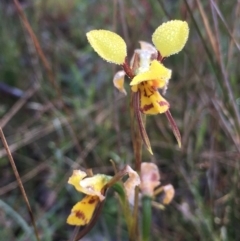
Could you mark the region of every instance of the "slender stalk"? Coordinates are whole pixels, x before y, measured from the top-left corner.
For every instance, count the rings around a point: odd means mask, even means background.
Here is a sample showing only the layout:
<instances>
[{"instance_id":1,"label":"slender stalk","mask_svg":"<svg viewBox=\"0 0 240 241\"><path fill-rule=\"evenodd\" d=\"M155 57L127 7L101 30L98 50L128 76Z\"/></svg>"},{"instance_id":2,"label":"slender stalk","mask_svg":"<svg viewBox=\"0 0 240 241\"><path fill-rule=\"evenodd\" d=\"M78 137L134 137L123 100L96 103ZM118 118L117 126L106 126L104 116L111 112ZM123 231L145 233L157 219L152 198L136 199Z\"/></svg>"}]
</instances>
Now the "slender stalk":
<instances>
[{"instance_id":1,"label":"slender stalk","mask_svg":"<svg viewBox=\"0 0 240 241\"><path fill-rule=\"evenodd\" d=\"M0 137L2 141L4 147L7 153L8 158L12 167L13 171L19 186L21 192L27 207L28 211L32 224L34 228L35 235L38 241L40 241L40 240L38 232L33 214L30 204L28 199L23 185L19 174L13 158L9 148L4 134L1 127L0 128Z\"/></svg>"},{"instance_id":2,"label":"slender stalk","mask_svg":"<svg viewBox=\"0 0 240 241\"><path fill-rule=\"evenodd\" d=\"M139 129L139 125L135 117L134 103L135 93L131 92L131 103L130 107L131 123L132 140L134 152L135 166L135 168L138 173L140 173L142 158L142 143L143 143L140 130Z\"/></svg>"},{"instance_id":3,"label":"slender stalk","mask_svg":"<svg viewBox=\"0 0 240 241\"><path fill-rule=\"evenodd\" d=\"M147 241L150 240L150 231L152 216L152 209L151 204L152 200L151 197L147 196L143 196L142 201L142 217L142 239L143 241Z\"/></svg>"}]
</instances>

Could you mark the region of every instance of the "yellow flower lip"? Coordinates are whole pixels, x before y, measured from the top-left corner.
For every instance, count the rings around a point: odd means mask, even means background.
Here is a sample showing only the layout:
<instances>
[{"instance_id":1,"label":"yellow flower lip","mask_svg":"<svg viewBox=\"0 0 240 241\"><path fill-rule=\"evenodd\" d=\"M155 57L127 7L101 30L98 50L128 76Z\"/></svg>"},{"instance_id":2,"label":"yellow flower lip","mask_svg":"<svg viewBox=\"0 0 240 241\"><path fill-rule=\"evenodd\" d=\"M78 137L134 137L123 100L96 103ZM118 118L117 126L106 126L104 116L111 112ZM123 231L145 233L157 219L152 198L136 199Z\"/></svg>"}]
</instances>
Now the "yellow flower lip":
<instances>
[{"instance_id":1,"label":"yellow flower lip","mask_svg":"<svg viewBox=\"0 0 240 241\"><path fill-rule=\"evenodd\" d=\"M148 71L141 73L135 76L132 80L130 84L131 86L140 84L142 82L146 81L150 81L155 80L156 82L157 88L161 88L165 87L165 86L170 78L171 78L171 70L165 67L160 63L156 60L152 60L151 64Z\"/></svg>"},{"instance_id":2,"label":"yellow flower lip","mask_svg":"<svg viewBox=\"0 0 240 241\"><path fill-rule=\"evenodd\" d=\"M125 41L117 34L113 32L106 30L92 30L86 34L88 40L90 44L93 48L98 54L101 57L105 60L119 65L123 64L127 55L127 49Z\"/></svg>"},{"instance_id":3,"label":"yellow flower lip","mask_svg":"<svg viewBox=\"0 0 240 241\"><path fill-rule=\"evenodd\" d=\"M175 54L181 51L185 45L188 38L189 32L189 30L188 23L184 21L178 20L173 20L162 24L156 29L152 36L152 41L154 44L156 48L160 53L162 57L167 57L171 55Z\"/></svg>"},{"instance_id":4,"label":"yellow flower lip","mask_svg":"<svg viewBox=\"0 0 240 241\"><path fill-rule=\"evenodd\" d=\"M161 114L167 112L170 107L169 103L163 98L157 90L153 90L151 86L150 86L147 81L145 84L138 86L138 90L140 93L140 111L145 114L152 115Z\"/></svg>"}]
</instances>

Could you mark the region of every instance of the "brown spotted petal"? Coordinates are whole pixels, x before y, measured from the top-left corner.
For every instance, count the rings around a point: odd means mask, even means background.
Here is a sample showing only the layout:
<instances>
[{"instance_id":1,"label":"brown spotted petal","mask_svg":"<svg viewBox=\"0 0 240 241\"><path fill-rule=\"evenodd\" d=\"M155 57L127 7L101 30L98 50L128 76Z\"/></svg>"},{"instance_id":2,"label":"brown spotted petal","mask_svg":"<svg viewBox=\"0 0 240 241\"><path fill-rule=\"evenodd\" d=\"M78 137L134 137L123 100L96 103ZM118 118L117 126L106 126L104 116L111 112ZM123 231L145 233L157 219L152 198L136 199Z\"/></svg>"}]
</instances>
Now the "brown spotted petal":
<instances>
[{"instance_id":1,"label":"brown spotted petal","mask_svg":"<svg viewBox=\"0 0 240 241\"><path fill-rule=\"evenodd\" d=\"M140 93L140 111L145 114L149 114L152 115L164 113L168 111L170 107L170 105L166 99L164 99L158 91L159 90L155 90L146 82L139 85L138 84L138 89Z\"/></svg>"},{"instance_id":2,"label":"brown spotted petal","mask_svg":"<svg viewBox=\"0 0 240 241\"><path fill-rule=\"evenodd\" d=\"M86 196L72 208L71 213L68 217L67 222L68 224L78 226L82 226L88 224L90 221L96 208L100 201L98 197L99 196Z\"/></svg>"}]
</instances>

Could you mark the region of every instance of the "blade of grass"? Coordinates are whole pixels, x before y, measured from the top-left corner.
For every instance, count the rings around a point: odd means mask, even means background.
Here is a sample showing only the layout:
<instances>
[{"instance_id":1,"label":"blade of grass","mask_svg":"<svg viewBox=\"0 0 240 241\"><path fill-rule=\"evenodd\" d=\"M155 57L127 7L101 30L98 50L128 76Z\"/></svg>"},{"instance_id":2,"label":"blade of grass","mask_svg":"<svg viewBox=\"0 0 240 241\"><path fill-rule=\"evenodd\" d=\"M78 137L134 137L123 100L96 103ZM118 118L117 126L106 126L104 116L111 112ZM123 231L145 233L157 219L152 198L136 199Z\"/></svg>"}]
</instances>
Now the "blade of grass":
<instances>
[{"instance_id":1,"label":"blade of grass","mask_svg":"<svg viewBox=\"0 0 240 241\"><path fill-rule=\"evenodd\" d=\"M218 75L216 65L213 59L212 54L207 45L206 42L203 37L199 27L196 20L195 19L193 15L193 12L190 7L187 1L188 0L184 0L184 2L190 15L196 30L200 38L203 45L205 51L207 55L213 70L217 79L218 79L219 76Z\"/></svg>"},{"instance_id":2,"label":"blade of grass","mask_svg":"<svg viewBox=\"0 0 240 241\"><path fill-rule=\"evenodd\" d=\"M240 128L239 129L240 122L240 114L238 110L238 108L234 99L233 91L231 86L230 83L227 71L226 71L221 50L220 41L220 36L218 24L218 21L216 13L216 8L213 6L216 6L213 1L214 0L208 0L210 1L213 19L214 24L214 28L217 41L216 44L220 55L219 62L220 67L223 78L224 84L228 93L229 101L232 107L236 118L237 118L236 124L238 131Z\"/></svg>"},{"instance_id":3,"label":"blade of grass","mask_svg":"<svg viewBox=\"0 0 240 241\"><path fill-rule=\"evenodd\" d=\"M204 24L205 30L206 28L206 32L210 41L210 43L215 54L215 57L216 55L219 59L219 55L216 45L216 39L211 28L208 20L207 13L205 13L204 9L200 0L196 0L198 8Z\"/></svg>"},{"instance_id":4,"label":"blade of grass","mask_svg":"<svg viewBox=\"0 0 240 241\"><path fill-rule=\"evenodd\" d=\"M12 219L18 223L24 231L24 232L28 234L31 233L31 229L23 218L10 206L7 203L3 202L0 198L0 208L6 213L10 216L12 217Z\"/></svg>"},{"instance_id":5,"label":"blade of grass","mask_svg":"<svg viewBox=\"0 0 240 241\"><path fill-rule=\"evenodd\" d=\"M211 7L214 8L215 11L221 20L229 35L231 39L236 46L237 49L240 53L240 48L239 44L230 30L230 29L227 24L225 20L223 15L222 14L220 10L216 4L213 0L210 0L211 4Z\"/></svg>"},{"instance_id":6,"label":"blade of grass","mask_svg":"<svg viewBox=\"0 0 240 241\"><path fill-rule=\"evenodd\" d=\"M240 12L240 1L239 1L236 3L237 5L235 9L235 15L234 17L235 21L233 25L233 29L232 32L233 38L237 33L237 27L239 23L238 18L239 20ZM229 45L227 63L227 67L230 66L231 61L233 53L233 47L234 43L232 38L231 41Z\"/></svg>"}]
</instances>

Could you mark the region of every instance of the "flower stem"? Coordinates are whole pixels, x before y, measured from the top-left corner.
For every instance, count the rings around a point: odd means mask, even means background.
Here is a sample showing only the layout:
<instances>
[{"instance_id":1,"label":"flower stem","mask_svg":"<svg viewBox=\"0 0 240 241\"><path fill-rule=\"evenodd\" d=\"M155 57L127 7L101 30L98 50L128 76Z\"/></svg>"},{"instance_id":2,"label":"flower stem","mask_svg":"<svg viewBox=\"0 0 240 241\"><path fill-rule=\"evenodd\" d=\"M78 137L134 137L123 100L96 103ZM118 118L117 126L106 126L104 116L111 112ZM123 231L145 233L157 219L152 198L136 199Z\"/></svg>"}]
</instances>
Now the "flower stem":
<instances>
[{"instance_id":1,"label":"flower stem","mask_svg":"<svg viewBox=\"0 0 240 241\"><path fill-rule=\"evenodd\" d=\"M134 152L135 166L136 171L140 174L141 165L142 159L142 143L143 143L140 130L139 129L139 125L135 117L135 113L134 102L136 97L134 92L131 92L131 103L130 108L131 122L131 126L132 140Z\"/></svg>"},{"instance_id":2,"label":"flower stem","mask_svg":"<svg viewBox=\"0 0 240 241\"><path fill-rule=\"evenodd\" d=\"M135 117L134 100L135 93L131 92L130 114L131 124L131 131L134 154L135 164L135 169L138 173L140 176L142 157L142 146L143 140L142 142L141 134L139 128L139 126ZM138 206L139 200L139 190L137 186L135 189L135 197L133 215L133 219L131 225L130 223L129 232L129 240L132 241L140 241L139 225L138 220L138 210L139 204Z\"/></svg>"},{"instance_id":3,"label":"flower stem","mask_svg":"<svg viewBox=\"0 0 240 241\"><path fill-rule=\"evenodd\" d=\"M143 196L142 201L142 216L143 214L142 221L142 241L146 241L150 240L150 229L151 225L152 215L151 201L152 201L151 197L147 196Z\"/></svg>"}]
</instances>

